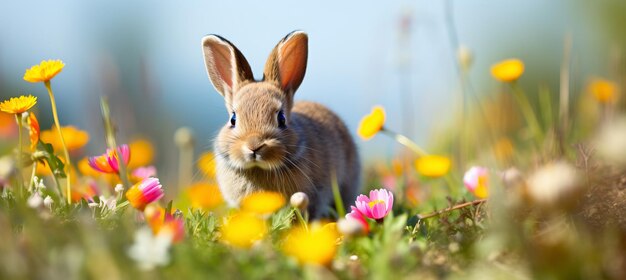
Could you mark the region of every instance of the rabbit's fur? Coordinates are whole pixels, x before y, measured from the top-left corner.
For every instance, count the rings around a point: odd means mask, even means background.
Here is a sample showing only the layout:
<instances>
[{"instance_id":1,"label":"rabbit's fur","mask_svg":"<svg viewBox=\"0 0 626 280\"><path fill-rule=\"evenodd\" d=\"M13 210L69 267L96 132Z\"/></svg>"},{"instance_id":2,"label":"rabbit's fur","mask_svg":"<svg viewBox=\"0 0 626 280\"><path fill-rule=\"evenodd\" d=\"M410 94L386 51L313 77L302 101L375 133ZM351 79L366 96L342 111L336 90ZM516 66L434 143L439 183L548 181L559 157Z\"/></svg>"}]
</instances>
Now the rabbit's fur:
<instances>
[{"instance_id":1,"label":"rabbit's fur","mask_svg":"<svg viewBox=\"0 0 626 280\"><path fill-rule=\"evenodd\" d=\"M216 35L210 35L203 38L202 43L206 67L210 80L218 92L224 97L229 120L219 133L214 145L217 169L217 179L224 198L231 206L236 206L242 198L253 192L266 190L281 192L288 198L294 193L300 191L305 192L310 199L309 212L312 218L325 217L334 204L331 183L335 174L345 206L349 206L358 193L360 184L360 165L356 147L346 126L337 115L322 105L314 102L293 102L293 96L305 76L308 48L308 36L304 32L294 31L281 40L271 53L265 66L263 80L255 81L248 62L238 49L228 41Z\"/></svg>"}]
</instances>

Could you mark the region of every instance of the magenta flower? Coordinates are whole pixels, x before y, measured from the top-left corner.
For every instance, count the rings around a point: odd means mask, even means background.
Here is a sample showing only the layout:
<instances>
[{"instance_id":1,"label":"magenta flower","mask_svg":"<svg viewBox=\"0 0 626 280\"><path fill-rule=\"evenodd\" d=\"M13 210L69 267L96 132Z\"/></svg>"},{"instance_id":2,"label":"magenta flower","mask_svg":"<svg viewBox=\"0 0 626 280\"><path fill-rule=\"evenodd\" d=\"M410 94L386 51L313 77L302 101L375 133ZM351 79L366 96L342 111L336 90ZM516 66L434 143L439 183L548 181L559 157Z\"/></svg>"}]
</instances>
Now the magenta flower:
<instances>
[{"instance_id":1,"label":"magenta flower","mask_svg":"<svg viewBox=\"0 0 626 280\"><path fill-rule=\"evenodd\" d=\"M136 184L131 187L126 193L126 197L131 205L135 208L139 210L143 211L147 205L160 199L164 196L164 192L158 178L147 178Z\"/></svg>"},{"instance_id":2,"label":"magenta flower","mask_svg":"<svg viewBox=\"0 0 626 280\"><path fill-rule=\"evenodd\" d=\"M145 167L140 167L132 171L132 176L136 177L140 179L145 179L151 177L155 177L157 173L157 171L155 167L153 166L147 166Z\"/></svg>"},{"instance_id":3,"label":"magenta flower","mask_svg":"<svg viewBox=\"0 0 626 280\"><path fill-rule=\"evenodd\" d=\"M128 145L120 145L116 150L108 149L106 153L102 155L88 158L88 162L91 167L95 170L104 173L119 173L119 165L118 158L120 153L126 166L130 159L130 150Z\"/></svg>"},{"instance_id":4,"label":"magenta flower","mask_svg":"<svg viewBox=\"0 0 626 280\"><path fill-rule=\"evenodd\" d=\"M357 221L362 224L364 233L367 234L369 231L369 225L362 213L355 207L351 206L352 211L350 213L346 214L346 219L352 219Z\"/></svg>"},{"instance_id":5,"label":"magenta flower","mask_svg":"<svg viewBox=\"0 0 626 280\"><path fill-rule=\"evenodd\" d=\"M477 197L482 199L488 197L488 172L487 168L482 167L478 166L474 166L469 169L464 175L463 182L467 189L471 192Z\"/></svg>"},{"instance_id":6,"label":"magenta flower","mask_svg":"<svg viewBox=\"0 0 626 280\"><path fill-rule=\"evenodd\" d=\"M360 213L366 217L371 219L380 220L390 213L393 205L393 194L385 189L379 189L370 191L369 197L363 195L359 195L355 203L357 209Z\"/></svg>"}]
</instances>

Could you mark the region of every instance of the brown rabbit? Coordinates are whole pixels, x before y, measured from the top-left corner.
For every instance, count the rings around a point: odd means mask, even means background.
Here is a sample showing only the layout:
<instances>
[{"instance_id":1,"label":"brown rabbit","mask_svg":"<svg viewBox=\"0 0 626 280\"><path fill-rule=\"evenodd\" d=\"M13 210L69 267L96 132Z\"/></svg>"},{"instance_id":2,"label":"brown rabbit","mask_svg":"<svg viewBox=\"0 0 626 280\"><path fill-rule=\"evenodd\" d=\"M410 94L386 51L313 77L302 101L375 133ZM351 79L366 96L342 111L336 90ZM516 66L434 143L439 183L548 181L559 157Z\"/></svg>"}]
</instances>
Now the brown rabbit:
<instances>
[{"instance_id":1,"label":"brown rabbit","mask_svg":"<svg viewBox=\"0 0 626 280\"><path fill-rule=\"evenodd\" d=\"M271 53L265 66L262 80L255 81L247 60L235 46L221 36L211 35L202 38L203 52L208 75L216 90L224 97L229 119L219 133L214 145L217 167L217 178L222 194L229 204L235 207L244 196L257 191L278 191L287 197L298 191L305 192L310 198L309 212L313 218L326 216L334 203L331 184L332 174L336 175L345 207L350 205L358 193L360 184L360 168L357 150L348 130L340 118L323 105L311 102L294 102L293 98L305 75L308 51L308 35L301 31L294 31L281 40Z\"/></svg>"}]
</instances>

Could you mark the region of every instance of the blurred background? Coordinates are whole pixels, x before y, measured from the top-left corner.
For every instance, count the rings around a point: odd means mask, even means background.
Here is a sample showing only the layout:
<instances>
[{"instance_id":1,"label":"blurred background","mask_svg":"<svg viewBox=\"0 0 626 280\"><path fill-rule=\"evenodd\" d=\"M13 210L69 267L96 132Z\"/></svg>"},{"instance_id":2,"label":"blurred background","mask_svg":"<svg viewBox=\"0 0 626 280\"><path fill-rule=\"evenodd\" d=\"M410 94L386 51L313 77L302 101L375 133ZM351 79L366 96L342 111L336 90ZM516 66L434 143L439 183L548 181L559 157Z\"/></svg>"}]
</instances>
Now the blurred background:
<instances>
[{"instance_id":1,"label":"blurred background","mask_svg":"<svg viewBox=\"0 0 626 280\"><path fill-rule=\"evenodd\" d=\"M113 0L101 2L69 1L16 1L4 4L0 16L0 100L24 93L39 96L39 114L42 130L52 126L49 100L43 86L22 81L23 71L45 59L62 59L67 65L52 83L57 99L62 125L71 124L89 132L91 138L84 154L89 155L101 154L106 147L99 102L100 96L107 96L111 103L112 116L118 127L120 144L138 137L149 138L156 146L157 166L165 180L175 180L177 157L173 136L177 128L188 125L196 134L196 154L211 149L211 143L218 130L229 118L220 97L207 79L199 41L206 34L219 34L233 42L246 56L257 78L261 78L263 65L270 51L283 36L296 28L309 33L309 61L306 77L295 99L318 101L332 108L346 121L351 131L355 132L360 118L378 103L386 108L389 128L405 134L426 147L439 140L430 136L443 129L458 116L460 88L456 65L458 43L471 51L474 62L469 74L473 95L488 94L496 89L498 83L489 76L489 67L495 62L512 57L523 59L527 72L521 82L534 92L538 83L558 93L559 72L565 40L569 37L572 43L572 93L577 95L590 75L611 78L611 58L622 53L626 37L626 2L622 1L443 1L388 1L365 4L360 1L327 1L295 4L291 1L187 1L165 2L157 6L151 1L130 1ZM366 161L396 153L399 148L392 140L378 136L367 143L355 138Z\"/></svg>"}]
</instances>

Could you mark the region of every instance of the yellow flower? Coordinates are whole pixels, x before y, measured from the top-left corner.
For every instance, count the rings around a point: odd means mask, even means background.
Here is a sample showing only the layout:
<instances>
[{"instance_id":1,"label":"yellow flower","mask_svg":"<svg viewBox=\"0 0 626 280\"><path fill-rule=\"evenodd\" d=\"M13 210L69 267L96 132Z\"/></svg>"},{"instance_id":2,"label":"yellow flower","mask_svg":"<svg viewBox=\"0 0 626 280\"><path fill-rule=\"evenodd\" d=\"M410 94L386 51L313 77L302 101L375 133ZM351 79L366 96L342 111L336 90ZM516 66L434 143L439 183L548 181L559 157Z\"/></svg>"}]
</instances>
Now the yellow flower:
<instances>
[{"instance_id":1,"label":"yellow flower","mask_svg":"<svg viewBox=\"0 0 626 280\"><path fill-rule=\"evenodd\" d=\"M207 153L202 154L199 159L197 165L200 171L206 176L210 178L214 178L216 173L216 166L214 158L214 154L210 152L205 152Z\"/></svg>"},{"instance_id":2,"label":"yellow flower","mask_svg":"<svg viewBox=\"0 0 626 280\"><path fill-rule=\"evenodd\" d=\"M268 228L266 222L262 219L250 213L235 213L226 219L220 230L221 235L220 238L221 241L236 247L245 248L249 248L256 242L263 239L267 234Z\"/></svg>"},{"instance_id":3,"label":"yellow flower","mask_svg":"<svg viewBox=\"0 0 626 280\"><path fill-rule=\"evenodd\" d=\"M267 215L271 214L281 208L286 204L286 198L282 194L275 192L271 192L264 191L260 192L256 192L249 195L243 199L240 204L242 211L253 213L261 215Z\"/></svg>"},{"instance_id":4,"label":"yellow flower","mask_svg":"<svg viewBox=\"0 0 626 280\"><path fill-rule=\"evenodd\" d=\"M592 95L598 102L603 103L610 103L614 102L617 98L618 90L618 86L614 82L604 79L599 78L595 78L588 84L588 92L592 94Z\"/></svg>"},{"instance_id":5,"label":"yellow flower","mask_svg":"<svg viewBox=\"0 0 626 280\"><path fill-rule=\"evenodd\" d=\"M7 113L14 114L20 114L25 112L35 105L37 101L37 97L31 95L25 96L23 95L18 97L13 97L0 103L0 110Z\"/></svg>"},{"instance_id":6,"label":"yellow flower","mask_svg":"<svg viewBox=\"0 0 626 280\"><path fill-rule=\"evenodd\" d=\"M418 158L415 162L415 165L417 172L424 176L436 178L446 175L449 171L451 166L451 160L447 157L435 155L429 155Z\"/></svg>"},{"instance_id":7,"label":"yellow flower","mask_svg":"<svg viewBox=\"0 0 626 280\"><path fill-rule=\"evenodd\" d=\"M502 82L512 82L518 79L524 72L524 64L521 60L517 59L507 59L496 64L491 67L491 73L494 78Z\"/></svg>"},{"instance_id":8,"label":"yellow flower","mask_svg":"<svg viewBox=\"0 0 626 280\"><path fill-rule=\"evenodd\" d=\"M512 143L508 138L505 137L500 139L494 144L493 151L497 160L505 162L509 160L514 154L514 147Z\"/></svg>"},{"instance_id":9,"label":"yellow flower","mask_svg":"<svg viewBox=\"0 0 626 280\"><path fill-rule=\"evenodd\" d=\"M71 151L77 150L85 146L89 140L89 134L85 131L78 129L73 126L65 126L60 128L62 133L68 150ZM41 140L52 145L55 151L59 151L63 149L63 146L60 139L55 127L53 126L50 130L42 131L41 134Z\"/></svg>"},{"instance_id":10,"label":"yellow flower","mask_svg":"<svg viewBox=\"0 0 626 280\"><path fill-rule=\"evenodd\" d=\"M35 65L30 68L26 70L23 79L29 82L35 83L38 82L45 82L51 80L55 76L62 70L65 65L61 60L50 60L46 61L42 61L39 65Z\"/></svg>"},{"instance_id":11,"label":"yellow flower","mask_svg":"<svg viewBox=\"0 0 626 280\"><path fill-rule=\"evenodd\" d=\"M153 144L149 140L143 139L139 139L132 141L129 145L130 151L132 155L128 164L128 169L134 169L138 167L146 166L152 163L155 153Z\"/></svg>"},{"instance_id":12,"label":"yellow flower","mask_svg":"<svg viewBox=\"0 0 626 280\"><path fill-rule=\"evenodd\" d=\"M337 231L336 226L333 222L331 226L322 226L318 224L314 224L310 226L308 231L302 227L297 227L291 230L286 237L283 249L286 254L295 258L302 264L328 265L333 259L337 251L337 242L340 234Z\"/></svg>"},{"instance_id":13,"label":"yellow flower","mask_svg":"<svg viewBox=\"0 0 626 280\"><path fill-rule=\"evenodd\" d=\"M221 205L224 201L220 191L217 185L213 184L205 183L199 182L201 183L196 183L189 187L186 191L187 194L191 203L192 208L207 210L213 209Z\"/></svg>"},{"instance_id":14,"label":"yellow flower","mask_svg":"<svg viewBox=\"0 0 626 280\"><path fill-rule=\"evenodd\" d=\"M360 122L357 133L364 140L368 140L376 134L383 128L385 121L385 112L383 107L379 106L375 106L372 110L370 114L365 116Z\"/></svg>"}]
</instances>

